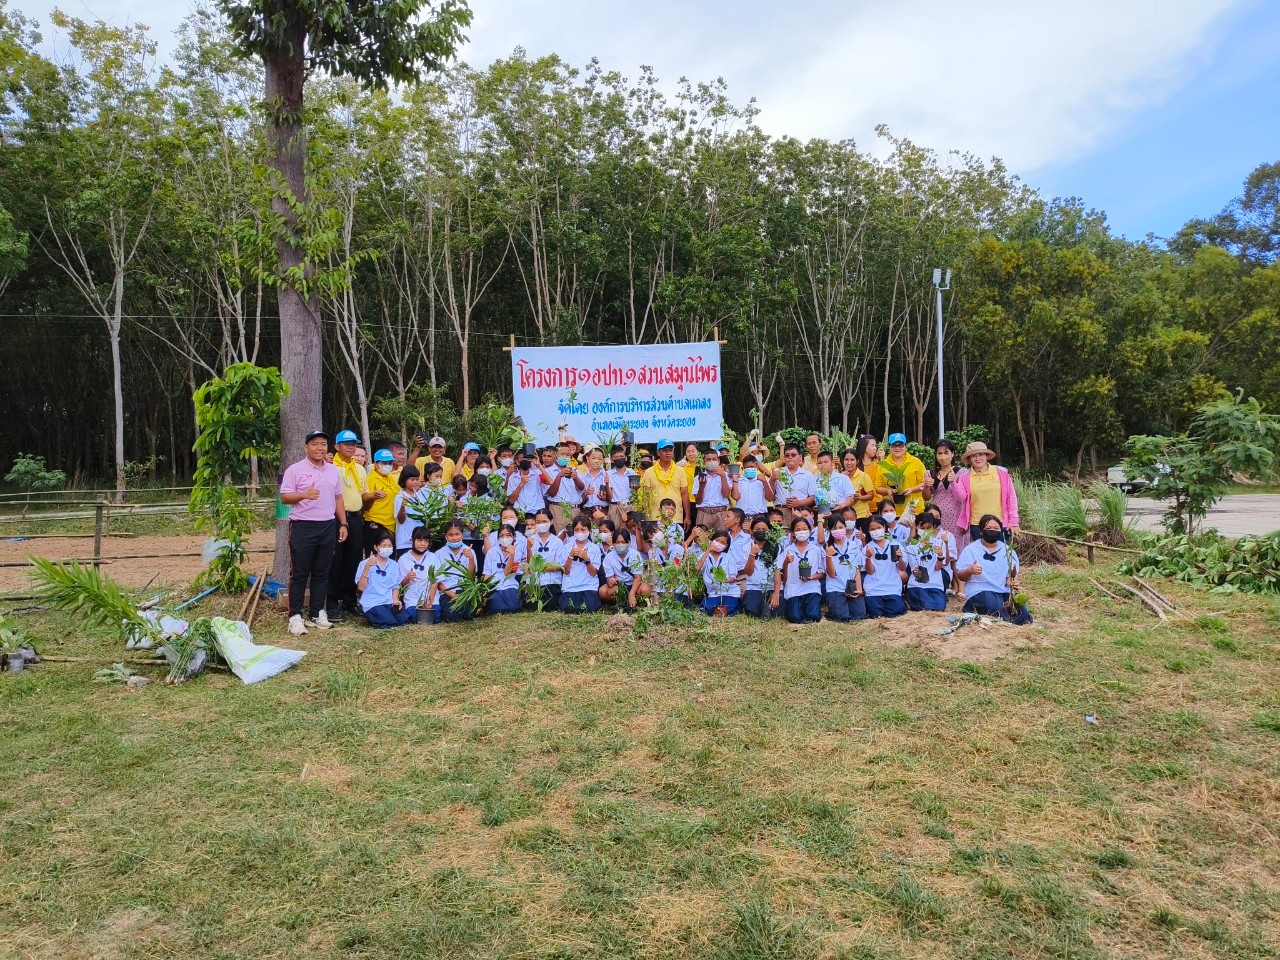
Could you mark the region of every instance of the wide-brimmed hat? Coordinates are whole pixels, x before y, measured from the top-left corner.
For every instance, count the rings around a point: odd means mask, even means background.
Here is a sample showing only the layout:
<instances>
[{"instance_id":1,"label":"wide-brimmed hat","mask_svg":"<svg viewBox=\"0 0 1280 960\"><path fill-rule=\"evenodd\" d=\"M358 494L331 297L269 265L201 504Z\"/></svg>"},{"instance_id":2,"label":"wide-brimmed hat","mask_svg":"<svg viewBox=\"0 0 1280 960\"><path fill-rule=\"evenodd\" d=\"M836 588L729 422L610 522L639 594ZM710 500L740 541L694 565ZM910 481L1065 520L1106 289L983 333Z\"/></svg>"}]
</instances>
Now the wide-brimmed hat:
<instances>
[{"instance_id":1,"label":"wide-brimmed hat","mask_svg":"<svg viewBox=\"0 0 1280 960\"><path fill-rule=\"evenodd\" d=\"M988 447L983 441L974 441L967 445L964 452L961 457L962 462L967 466L972 456L979 453L986 454L989 460L993 460L997 458L996 452Z\"/></svg>"}]
</instances>

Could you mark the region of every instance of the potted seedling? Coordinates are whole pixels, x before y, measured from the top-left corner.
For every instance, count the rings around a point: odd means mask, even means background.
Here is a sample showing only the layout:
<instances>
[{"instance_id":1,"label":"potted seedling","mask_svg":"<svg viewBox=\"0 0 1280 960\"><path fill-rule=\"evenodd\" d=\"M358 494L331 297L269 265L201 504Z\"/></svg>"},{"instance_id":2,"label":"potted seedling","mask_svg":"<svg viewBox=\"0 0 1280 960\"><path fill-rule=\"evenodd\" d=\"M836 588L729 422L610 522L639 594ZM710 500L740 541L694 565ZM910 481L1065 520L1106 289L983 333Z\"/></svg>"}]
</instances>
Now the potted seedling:
<instances>
[{"instance_id":1,"label":"potted seedling","mask_svg":"<svg viewBox=\"0 0 1280 960\"><path fill-rule=\"evenodd\" d=\"M728 613L727 607L724 603L724 593L728 583L728 575L722 566L713 567L712 578L716 586L715 596L717 603L713 610L713 616L720 617L727 617Z\"/></svg>"},{"instance_id":2,"label":"potted seedling","mask_svg":"<svg viewBox=\"0 0 1280 960\"><path fill-rule=\"evenodd\" d=\"M1029 594L1025 590L1019 589L1012 593L1006 604L1006 609L1011 617L1016 616L1018 609L1026 605L1029 599ZM1006 545L1007 576L1011 580L1017 576L1017 567L1015 562L1014 541L1014 535L1011 530Z\"/></svg>"},{"instance_id":3,"label":"potted seedling","mask_svg":"<svg viewBox=\"0 0 1280 960\"><path fill-rule=\"evenodd\" d=\"M893 499L896 505L906 502L906 495L901 491L905 483L905 466L895 465L886 460L880 463L880 470L893 492Z\"/></svg>"},{"instance_id":4,"label":"potted seedling","mask_svg":"<svg viewBox=\"0 0 1280 960\"><path fill-rule=\"evenodd\" d=\"M812 574L812 565L806 554L799 559L798 568L798 575L803 580L807 580Z\"/></svg>"}]
</instances>

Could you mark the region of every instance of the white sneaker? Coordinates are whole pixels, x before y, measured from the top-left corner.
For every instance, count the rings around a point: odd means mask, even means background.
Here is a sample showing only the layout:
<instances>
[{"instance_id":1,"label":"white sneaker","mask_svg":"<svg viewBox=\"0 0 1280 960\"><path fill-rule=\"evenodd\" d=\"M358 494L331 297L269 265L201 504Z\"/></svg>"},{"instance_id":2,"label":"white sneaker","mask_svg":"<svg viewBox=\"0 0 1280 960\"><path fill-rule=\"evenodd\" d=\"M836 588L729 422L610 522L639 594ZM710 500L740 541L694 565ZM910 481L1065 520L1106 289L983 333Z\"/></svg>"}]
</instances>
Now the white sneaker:
<instances>
[{"instance_id":1,"label":"white sneaker","mask_svg":"<svg viewBox=\"0 0 1280 960\"><path fill-rule=\"evenodd\" d=\"M302 616L300 614L291 616L289 622L289 633L296 636L306 635L308 632Z\"/></svg>"},{"instance_id":2,"label":"white sneaker","mask_svg":"<svg viewBox=\"0 0 1280 960\"><path fill-rule=\"evenodd\" d=\"M324 630L332 629L333 625L329 620L327 615L327 611L321 610L317 616L310 619L309 623L319 629Z\"/></svg>"}]
</instances>

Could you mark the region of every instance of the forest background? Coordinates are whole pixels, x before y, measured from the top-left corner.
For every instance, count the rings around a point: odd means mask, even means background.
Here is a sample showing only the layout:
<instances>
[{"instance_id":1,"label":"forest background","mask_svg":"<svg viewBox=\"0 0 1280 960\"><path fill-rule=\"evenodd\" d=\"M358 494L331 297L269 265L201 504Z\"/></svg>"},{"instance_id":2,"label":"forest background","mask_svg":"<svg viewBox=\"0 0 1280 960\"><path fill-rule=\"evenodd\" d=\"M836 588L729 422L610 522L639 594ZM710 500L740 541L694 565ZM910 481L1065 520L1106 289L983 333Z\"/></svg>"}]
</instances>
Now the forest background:
<instances>
[{"instance_id":1,"label":"forest background","mask_svg":"<svg viewBox=\"0 0 1280 960\"><path fill-rule=\"evenodd\" d=\"M519 51L480 70L461 65L416 87L367 92L352 82L317 78L307 88L312 203L304 225L325 342L324 425L376 437L399 431L405 406L429 411L440 397L463 409L511 394L505 344L606 344L727 338L725 408L730 425L904 432L928 443L936 430L935 267L952 269L952 289L944 296L947 426L984 422L1004 460L1044 474L1088 471L1119 455L1127 435L1180 431L1198 406L1225 386L1280 408L1280 162L1258 165L1227 209L1187 223L1174 237L1133 242L1110 234L1104 215L1077 198L1044 198L995 159L927 150L882 128L874 144L769 137L757 125L754 105L734 102L723 83L683 82L668 96L650 71L628 78L595 61L579 67ZM135 479L192 476L195 387L235 362L278 363L275 234L259 67L239 58L214 8L197 8L164 64L143 26L120 28L54 15L72 47L65 64L44 57L34 22L0 0L0 307L8 374L0 383L0 462L33 453L81 481L111 478L122 464ZM123 443L116 442L113 398L121 415Z\"/></svg>"}]
</instances>

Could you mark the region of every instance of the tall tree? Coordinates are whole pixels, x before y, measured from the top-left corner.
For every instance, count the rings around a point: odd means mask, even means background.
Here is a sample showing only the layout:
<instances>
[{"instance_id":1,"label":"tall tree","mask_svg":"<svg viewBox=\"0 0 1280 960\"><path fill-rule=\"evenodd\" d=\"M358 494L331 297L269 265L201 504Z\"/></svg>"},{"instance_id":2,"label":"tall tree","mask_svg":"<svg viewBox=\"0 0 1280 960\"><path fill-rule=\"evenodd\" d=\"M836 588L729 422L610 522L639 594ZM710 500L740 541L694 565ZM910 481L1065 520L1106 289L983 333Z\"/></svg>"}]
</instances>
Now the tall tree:
<instances>
[{"instance_id":1,"label":"tall tree","mask_svg":"<svg viewBox=\"0 0 1280 960\"><path fill-rule=\"evenodd\" d=\"M389 84L417 81L424 72L439 72L454 55L472 18L466 0L443 0L436 6L425 0L220 0L242 52L263 59L270 165L278 177L271 206L279 222L275 248L279 259L278 311L280 316L281 372L291 391L281 404L281 442L285 457L300 451L305 433L322 423L323 335L317 296L309 282L315 268L309 256L303 223L309 196L306 182L307 150L304 121L305 83L312 70L353 78L364 86L380 88ZM287 525L283 520L278 523L275 566L278 575L287 567Z\"/></svg>"}]
</instances>

